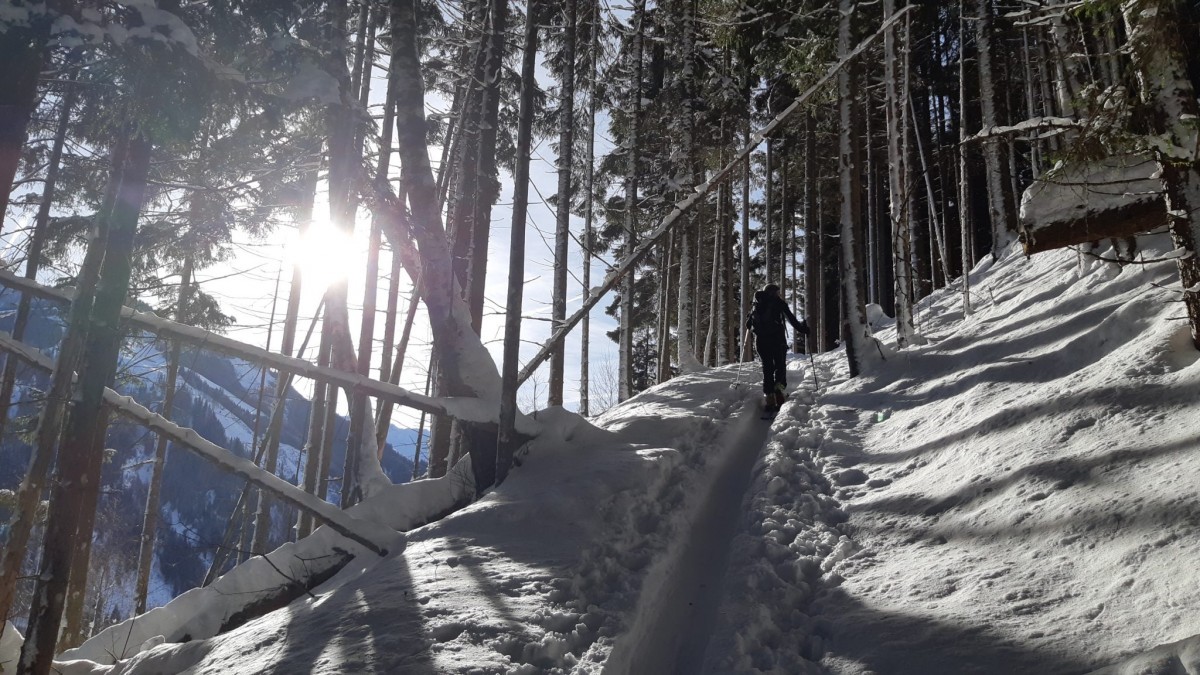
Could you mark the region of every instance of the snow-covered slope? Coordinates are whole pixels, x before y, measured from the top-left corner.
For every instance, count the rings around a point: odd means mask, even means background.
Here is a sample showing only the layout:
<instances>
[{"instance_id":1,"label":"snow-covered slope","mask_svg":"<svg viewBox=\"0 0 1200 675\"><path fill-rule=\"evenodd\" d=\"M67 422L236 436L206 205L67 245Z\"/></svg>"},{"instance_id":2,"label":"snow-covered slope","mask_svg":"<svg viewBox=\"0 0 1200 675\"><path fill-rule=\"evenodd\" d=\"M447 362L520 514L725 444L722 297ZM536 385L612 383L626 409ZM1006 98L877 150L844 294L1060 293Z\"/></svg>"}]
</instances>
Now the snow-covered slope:
<instances>
[{"instance_id":1,"label":"snow-covered slope","mask_svg":"<svg viewBox=\"0 0 1200 675\"><path fill-rule=\"evenodd\" d=\"M790 378L795 394L773 423L759 420L754 364L690 374L660 385L590 423L560 410L541 414L549 433L535 443L506 483L477 503L440 521L408 532L407 550L378 561L365 556L306 598L214 638L153 647L113 667L73 663L70 672L319 673L513 672L710 673L1085 673L1108 666L1107 675L1197 673L1200 629L1200 508L1194 489L1200 481L1200 356L1189 344L1170 262L1119 268L1068 251L982 264L972 275L975 312L964 319L959 293L942 291L920 304L920 328L929 343L897 354L865 376L849 381L839 352L816 357L818 391L806 357L792 357Z\"/></svg>"},{"instance_id":2,"label":"snow-covered slope","mask_svg":"<svg viewBox=\"0 0 1200 675\"><path fill-rule=\"evenodd\" d=\"M975 271L975 314L963 321L960 298L948 292L922 304L922 331L931 344L895 356L871 375L824 389L814 407L795 405L779 423L758 474L747 527L730 580L728 638L713 671L772 670L801 673L797 655L838 673L1074 673L1115 663L1127 655L1200 634L1200 505L1195 494L1200 481L1200 355L1190 346L1172 263L1120 267L1058 251L1027 260L1014 256ZM1158 666L1111 671L1149 675L1200 672L1193 644L1188 671L1174 654L1138 660Z\"/></svg>"}]
</instances>

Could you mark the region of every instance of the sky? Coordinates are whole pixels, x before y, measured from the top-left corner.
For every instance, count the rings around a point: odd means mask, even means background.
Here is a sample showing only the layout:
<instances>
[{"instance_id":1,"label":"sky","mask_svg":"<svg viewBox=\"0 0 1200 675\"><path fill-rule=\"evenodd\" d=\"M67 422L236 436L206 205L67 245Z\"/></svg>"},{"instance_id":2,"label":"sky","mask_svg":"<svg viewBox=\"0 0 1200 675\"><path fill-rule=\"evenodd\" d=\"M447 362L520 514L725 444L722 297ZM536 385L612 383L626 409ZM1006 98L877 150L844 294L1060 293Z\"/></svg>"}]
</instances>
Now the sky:
<instances>
[{"instance_id":1,"label":"sky","mask_svg":"<svg viewBox=\"0 0 1200 675\"><path fill-rule=\"evenodd\" d=\"M281 274L272 348L277 349L293 264L298 260L304 270L325 265L347 272L352 326L360 325L364 276L353 272L365 269L370 212L360 208L352 242L331 252L324 243L312 254L297 250L295 230L283 228L266 241L253 241L240 234L230 261L196 274L202 286L222 300L226 312L239 320L227 333L230 337L267 347L267 326L270 322L277 279ZM527 217L524 306L522 326L522 362L532 357L550 335L550 306L553 269L554 207L544 200L557 192L556 156L550 138L536 139L531 155L529 205ZM492 232L489 241L486 298L482 338L499 367L503 350L504 308L507 294L513 187L511 174L500 170L502 193L492 213ZM617 347L604 333L616 327L616 322L604 313L602 301L591 312L590 362L593 406L605 396L604 383L615 378ZM413 391L424 391L431 335L423 309L418 312L400 385ZM579 396L581 330L577 327L567 339L564 408L578 410ZM569 242L568 317L582 306L581 272L584 258L576 242ZM518 401L524 410L544 407L549 369L545 364L520 392ZM315 279L303 291L299 341L319 303L321 279ZM386 304L386 281L381 278L375 338L381 341ZM393 418L399 426L417 428L419 416L398 409ZM597 157L610 146L604 137L606 117L597 121ZM384 70L376 68L372 91L381 97L386 84ZM327 228L327 206L317 204L315 228ZM402 321L410 286L404 273L398 323ZM597 285L605 274L604 264L592 261L592 286ZM583 219L572 214L571 231L582 233ZM381 261L381 274L389 276L390 256L386 251ZM430 155L436 172L441 146L431 146ZM430 94L426 107L432 110L445 104ZM376 344L372 366L377 371L382 346ZM553 87L546 72L541 71L542 87ZM302 381L300 390L307 394L311 387ZM315 338L308 354L315 353ZM604 377L607 368L614 376Z\"/></svg>"}]
</instances>

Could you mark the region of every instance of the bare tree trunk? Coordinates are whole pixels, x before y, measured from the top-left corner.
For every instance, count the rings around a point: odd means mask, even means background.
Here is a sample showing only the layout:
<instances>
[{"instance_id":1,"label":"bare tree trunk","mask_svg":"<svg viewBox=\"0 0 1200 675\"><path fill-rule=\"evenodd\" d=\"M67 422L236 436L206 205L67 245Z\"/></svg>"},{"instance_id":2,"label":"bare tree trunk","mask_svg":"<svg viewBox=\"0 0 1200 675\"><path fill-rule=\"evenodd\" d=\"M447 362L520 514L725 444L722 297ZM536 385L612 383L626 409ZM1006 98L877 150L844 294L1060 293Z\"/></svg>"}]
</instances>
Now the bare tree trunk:
<instances>
[{"instance_id":1,"label":"bare tree trunk","mask_svg":"<svg viewBox=\"0 0 1200 675\"><path fill-rule=\"evenodd\" d=\"M973 313L970 297L970 272L974 265L974 255L971 232L972 228L970 209L970 191L968 179L967 136L967 123L965 58L960 58L958 71L959 79L959 133L958 156L958 207L961 238L963 311L965 317ZM960 26L960 44L965 44L966 32L965 0L959 0Z\"/></svg>"},{"instance_id":2,"label":"bare tree trunk","mask_svg":"<svg viewBox=\"0 0 1200 675\"><path fill-rule=\"evenodd\" d=\"M410 274L419 279L419 288L429 313L430 324L439 348L439 368L446 380L446 393L453 396L467 396L498 402L501 390L500 378L487 351L470 325L464 325L462 317L470 312L461 299L460 287L453 275L449 245L442 223L433 174L429 164L424 111L424 90L416 41L416 10L413 0L394 0L392 7L393 66L399 69L397 93L397 137L405 190L412 214L411 223L397 205L387 206L394 216L385 232L394 248L402 251L410 234L420 248L420 258L404 265ZM484 428L471 426L468 431L473 441L470 446L477 490L481 491L494 482L494 431L489 434ZM470 374L459 371L465 363L470 363Z\"/></svg>"},{"instance_id":3,"label":"bare tree trunk","mask_svg":"<svg viewBox=\"0 0 1200 675\"><path fill-rule=\"evenodd\" d=\"M1077 41L1073 39L1066 24L1062 13L1054 12L1051 17L1051 47L1056 50L1055 67L1056 72L1055 85L1055 92L1061 114L1066 117L1072 117L1076 114L1074 98L1081 93L1086 75L1079 66L1075 53ZM1050 5L1067 5L1069 0L1051 0Z\"/></svg>"},{"instance_id":4,"label":"bare tree trunk","mask_svg":"<svg viewBox=\"0 0 1200 675\"><path fill-rule=\"evenodd\" d=\"M1016 228L1016 218L1013 209L1013 194L1007 176L1006 146L996 140L984 141L983 149L988 185L988 199L992 230L992 255L997 258L1008 245ZM994 56L992 45L994 26L994 14L990 0L975 0L977 4L977 14L975 22L977 46L977 59L979 70L980 102L983 129L993 128L1001 124L999 102L994 80Z\"/></svg>"},{"instance_id":5,"label":"bare tree trunk","mask_svg":"<svg viewBox=\"0 0 1200 675\"><path fill-rule=\"evenodd\" d=\"M743 162L741 205L741 228L739 245L740 295L739 324L748 317L751 307L751 292L749 270L750 263L749 246L750 229L749 221L751 181L752 176L750 156L748 154ZM743 53L745 74L744 79L746 116L743 139L743 145L749 145L751 141L751 120L750 116L751 92L751 71L748 61L749 49L744 49ZM743 331L739 345L740 353L738 361L753 360Z\"/></svg>"},{"instance_id":6,"label":"bare tree trunk","mask_svg":"<svg viewBox=\"0 0 1200 675\"><path fill-rule=\"evenodd\" d=\"M363 457L366 448L362 447L370 435L374 441L374 434L367 431L371 416L368 398L365 393L355 393L351 399L350 419L341 490L341 506L346 509L362 500L364 494L363 479L359 474L367 458ZM368 256L365 274L362 318L357 357L358 372L361 376L369 378L375 328L375 319L378 288L380 250L382 246L382 235L380 226L376 221L370 228ZM372 454L377 462L380 455L377 448Z\"/></svg>"},{"instance_id":7,"label":"bare tree trunk","mask_svg":"<svg viewBox=\"0 0 1200 675\"><path fill-rule=\"evenodd\" d=\"M861 373L866 360L870 358L865 315L862 297L859 245L861 213L859 167L860 160L858 110L855 99L860 86L858 64L850 64L838 74L840 134L839 151L842 298L843 326L842 335L845 342L850 376L855 377ZM851 0L839 0L838 59L846 58L852 46L852 16L855 3Z\"/></svg>"},{"instance_id":8,"label":"bare tree trunk","mask_svg":"<svg viewBox=\"0 0 1200 675\"><path fill-rule=\"evenodd\" d=\"M894 27L884 35L885 88L887 101L887 119L889 214L891 225L893 273L895 286L897 347L907 347L915 331L913 316L913 279L910 218L906 197L908 183L907 158L901 152L900 118L904 113L900 83L900 74L897 67L898 56ZM883 11L886 19L896 12L895 0L883 0Z\"/></svg>"},{"instance_id":9,"label":"bare tree trunk","mask_svg":"<svg viewBox=\"0 0 1200 675\"><path fill-rule=\"evenodd\" d=\"M914 133L917 145L917 153L921 164L929 209L930 227L936 243L944 277L948 286L952 277L947 250L945 245L944 236L945 230L943 218L939 217L939 213L936 207L935 195L929 167L922 141L922 131L918 126L914 115Z\"/></svg>"},{"instance_id":10,"label":"bare tree trunk","mask_svg":"<svg viewBox=\"0 0 1200 675\"><path fill-rule=\"evenodd\" d=\"M528 204L530 150L534 115L535 71L538 41L538 12L541 8L539 2L531 0L527 6L524 36L516 158L514 177L514 202L512 214L509 281L505 330L501 404L496 459L496 485L502 483L510 470L515 452L521 441L514 430L516 420L521 320L524 282L525 235ZM572 44L570 51L573 59L573 24L567 28ZM574 3L568 0L572 20ZM564 276L562 286L564 296L566 280ZM561 405L561 380L558 393ZM560 172L560 191L563 186ZM561 209L558 216L563 217L564 213Z\"/></svg>"},{"instance_id":11,"label":"bare tree trunk","mask_svg":"<svg viewBox=\"0 0 1200 675\"><path fill-rule=\"evenodd\" d=\"M426 413L423 411L420 416L417 436L414 445L413 470L412 480L417 480L419 477L419 472L421 449L423 445L423 437L425 429L426 419ZM430 393L432 381L432 368L428 368L424 392L427 397Z\"/></svg>"},{"instance_id":12,"label":"bare tree trunk","mask_svg":"<svg viewBox=\"0 0 1200 675\"><path fill-rule=\"evenodd\" d=\"M336 389L332 386L314 382L314 392L310 408L305 445L303 452L305 459L303 488L307 492L325 500L326 494L319 491L321 465L320 460L322 453L326 413L328 395ZM298 517L296 532L297 539L301 539L312 533L313 521L310 515L302 511ZM325 367L329 365L329 342L326 338L324 324L318 350L318 366Z\"/></svg>"},{"instance_id":13,"label":"bare tree trunk","mask_svg":"<svg viewBox=\"0 0 1200 675\"><path fill-rule=\"evenodd\" d=\"M779 213L778 218L779 242L779 271L777 283L786 292L789 288L787 283L788 273L788 260L789 240L792 235L791 228L789 205L790 198L788 173L789 161L789 140L785 138L780 149L779 167L780 183Z\"/></svg>"},{"instance_id":14,"label":"bare tree trunk","mask_svg":"<svg viewBox=\"0 0 1200 675\"><path fill-rule=\"evenodd\" d=\"M637 241L635 208L637 209L639 137L642 109L641 101L642 91L642 57L645 14L645 0L638 0L635 6L634 19L633 52L635 61L630 89L633 101L632 122L628 150L625 182L624 219L624 256L633 255ZM636 272L630 272L624 280L621 293L619 335L619 362L618 401L625 401L633 395L632 364L634 294Z\"/></svg>"},{"instance_id":15,"label":"bare tree trunk","mask_svg":"<svg viewBox=\"0 0 1200 675\"><path fill-rule=\"evenodd\" d=\"M400 340L396 345L396 353L394 363L387 380L393 384L398 384L406 358L407 348L410 342L412 329L419 304L419 297L415 286L406 313ZM394 406L392 402L388 401L382 403L376 423L377 444L382 448L386 439ZM389 343L385 343L384 352L388 352ZM427 381L431 378L427 377Z\"/></svg>"},{"instance_id":16,"label":"bare tree trunk","mask_svg":"<svg viewBox=\"0 0 1200 675\"><path fill-rule=\"evenodd\" d=\"M806 352L810 354L820 351L819 336L821 332L821 314L819 310L821 303L821 226L817 218L817 196L819 189L815 148L815 119L811 112L805 116L804 127L804 198L805 258L805 314L809 329L806 339Z\"/></svg>"},{"instance_id":17,"label":"bare tree trunk","mask_svg":"<svg viewBox=\"0 0 1200 675\"><path fill-rule=\"evenodd\" d=\"M485 53L481 110L482 125L479 133L478 170L479 189L474 193L471 241L469 256L469 279L467 285L467 297L476 334L480 334L484 300L492 206L499 196L500 188L495 160L502 65L504 54L504 40L508 11L508 0L491 0L489 11L490 28L483 46Z\"/></svg>"},{"instance_id":18,"label":"bare tree trunk","mask_svg":"<svg viewBox=\"0 0 1200 675\"><path fill-rule=\"evenodd\" d=\"M766 140L766 149L764 170L765 174L765 208L763 222L763 252L765 265L764 272L764 277L767 283L774 283L773 266L773 231L774 211L773 207L774 177L774 139L769 137Z\"/></svg>"},{"instance_id":19,"label":"bare tree trunk","mask_svg":"<svg viewBox=\"0 0 1200 675\"><path fill-rule=\"evenodd\" d=\"M719 268L716 273L720 278L720 294L716 310L717 352L717 365L724 365L731 362L730 316L731 294L732 286L729 282L730 278L731 264L729 246L729 236L732 212L732 184L726 180L720 189L718 199L717 231L718 235L716 249L719 255ZM720 162L723 167L727 162L727 125L723 118L720 127ZM725 51L725 72L728 72L729 60L728 51Z\"/></svg>"},{"instance_id":20,"label":"bare tree trunk","mask_svg":"<svg viewBox=\"0 0 1200 675\"><path fill-rule=\"evenodd\" d=\"M165 435L159 434L156 440L156 448L144 513L142 530L139 546L137 576L135 588L135 615L143 614L146 610L148 586L151 573L158 521L162 478L168 446L168 440ZM166 378L163 389L164 398L162 416L171 420L174 416L173 410L182 346L178 340L172 340L170 348ZM181 274L181 283L176 309L176 321L183 323L187 321L187 306L190 300L193 266L193 260L190 256L185 259Z\"/></svg>"},{"instance_id":21,"label":"bare tree trunk","mask_svg":"<svg viewBox=\"0 0 1200 675\"><path fill-rule=\"evenodd\" d=\"M704 364L710 366L717 365L716 337L718 296L719 292L720 271L720 232L723 225L721 219L720 198L718 198L718 206L714 220L710 286L708 306L708 318L704 351Z\"/></svg>"},{"instance_id":22,"label":"bare tree trunk","mask_svg":"<svg viewBox=\"0 0 1200 675\"><path fill-rule=\"evenodd\" d=\"M391 348L395 334L401 273L400 256L394 249L391 254L390 275L385 316L385 323L381 347L381 361L379 369L379 379L391 382ZM396 69L389 69L375 182L385 189L388 185L395 119L396 93ZM388 428L390 424L391 406L382 401L375 420L366 420L374 423L378 459L382 461ZM373 228L381 233L380 214L372 214Z\"/></svg>"},{"instance_id":23,"label":"bare tree trunk","mask_svg":"<svg viewBox=\"0 0 1200 675\"><path fill-rule=\"evenodd\" d=\"M673 274L675 246L675 237L673 231L665 245L659 244L659 282L656 334L658 358L656 378L657 383L664 382L670 378L671 364L670 309L671 295L671 281L674 276L678 284L677 275Z\"/></svg>"},{"instance_id":24,"label":"bare tree trunk","mask_svg":"<svg viewBox=\"0 0 1200 675\"><path fill-rule=\"evenodd\" d=\"M590 64L588 130L587 154L585 172L585 183L586 187L582 282L584 303L588 301L591 295L591 266L592 262L594 198L594 151L598 93L597 88L597 65L599 57L599 35L600 29L599 4L594 1L590 3L593 11L590 32ZM582 318L581 335L580 378L580 396L579 413L585 417L590 414L590 317L586 315Z\"/></svg>"},{"instance_id":25,"label":"bare tree trunk","mask_svg":"<svg viewBox=\"0 0 1200 675\"><path fill-rule=\"evenodd\" d=\"M1136 71L1141 97L1151 108L1152 133L1161 134L1168 142L1156 145L1155 153L1158 161L1167 209L1169 229L1173 244L1184 253L1176 257L1182 288L1182 299L1187 311L1193 345L1200 350L1200 262L1197 258L1197 246L1200 241L1200 162L1196 154L1200 138L1194 122L1200 115L1195 89L1187 70L1187 45L1180 26L1186 25L1179 3L1169 0L1125 0L1121 6L1126 27L1131 58Z\"/></svg>"},{"instance_id":26,"label":"bare tree trunk","mask_svg":"<svg viewBox=\"0 0 1200 675\"><path fill-rule=\"evenodd\" d=\"M552 305L552 329L557 327L566 318L568 243L570 231L571 179L573 165L574 119L576 28L577 17L576 0L563 0L564 28L562 58L565 66L560 82L559 115L558 179ZM563 402L565 359L565 348L561 345L551 357L548 406L561 406Z\"/></svg>"},{"instance_id":27,"label":"bare tree trunk","mask_svg":"<svg viewBox=\"0 0 1200 675\"><path fill-rule=\"evenodd\" d=\"M49 672L57 643L65 606L71 603L67 592L73 563L81 537L91 537L98 495L103 443L107 426L107 413L103 405L103 392L114 377L122 336L119 319L121 308L128 292L133 242L146 185L152 144L139 135L131 140L116 199L112 209L105 256L90 317L86 351L87 358L79 378L79 394L72 409L58 457L58 479L53 494L43 547L42 565L29 617L29 633L22 649L19 672L40 674Z\"/></svg>"},{"instance_id":28,"label":"bare tree trunk","mask_svg":"<svg viewBox=\"0 0 1200 675\"><path fill-rule=\"evenodd\" d=\"M302 289L302 270L294 267L290 287L280 350L282 354L291 355L294 347ZM265 553L270 529L270 497L265 491L255 491L257 495L251 550L259 554ZM282 408L279 414L272 414L262 441L263 469L274 474L277 468L283 421ZM303 238L311 228L315 197L318 181L318 172L314 170L307 173L302 184L303 196L297 218L299 225L299 237ZM276 371L275 404L286 408L285 400L290 379L284 377L282 371Z\"/></svg>"}]
</instances>

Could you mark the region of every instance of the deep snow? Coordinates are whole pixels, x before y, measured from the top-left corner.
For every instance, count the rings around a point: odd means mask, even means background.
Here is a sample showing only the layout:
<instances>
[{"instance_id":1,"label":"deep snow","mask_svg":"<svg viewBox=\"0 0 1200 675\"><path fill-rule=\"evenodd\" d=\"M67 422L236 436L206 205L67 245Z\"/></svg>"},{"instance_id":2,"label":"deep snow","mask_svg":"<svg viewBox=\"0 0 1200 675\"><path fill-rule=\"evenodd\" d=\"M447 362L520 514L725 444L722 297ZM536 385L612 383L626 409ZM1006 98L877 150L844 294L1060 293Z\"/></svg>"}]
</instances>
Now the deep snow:
<instances>
[{"instance_id":1,"label":"deep snow","mask_svg":"<svg viewBox=\"0 0 1200 675\"><path fill-rule=\"evenodd\" d=\"M156 646L153 616L140 619L138 654L111 667L74 661L65 672L324 673L490 672L1083 673L1106 667L1108 675L1200 673L1200 617L1200 507L1195 492L1200 480L1200 356L1189 344L1172 263L1120 267L1065 251L982 263L973 273L974 313L964 318L958 291L944 290L920 303L919 328L928 344L899 352L864 376L848 381L842 353L817 356L817 392L806 357L791 361L792 397L773 423L758 420L755 365L690 373L653 388L590 423L560 409L539 414L545 432L503 486L448 518L408 531L406 551L383 559L365 554L309 596L222 635ZM421 508L393 494L367 500L356 516L382 519L390 507ZM452 494L445 480L431 494Z\"/></svg>"}]
</instances>

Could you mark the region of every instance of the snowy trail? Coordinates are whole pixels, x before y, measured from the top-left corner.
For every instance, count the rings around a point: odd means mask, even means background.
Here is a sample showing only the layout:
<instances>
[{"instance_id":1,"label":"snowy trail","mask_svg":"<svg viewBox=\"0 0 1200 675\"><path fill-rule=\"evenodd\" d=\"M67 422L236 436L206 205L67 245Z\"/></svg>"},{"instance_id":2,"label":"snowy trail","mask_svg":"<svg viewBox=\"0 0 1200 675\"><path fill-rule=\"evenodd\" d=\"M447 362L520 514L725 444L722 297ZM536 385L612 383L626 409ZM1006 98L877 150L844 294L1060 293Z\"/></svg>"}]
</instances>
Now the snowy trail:
<instances>
[{"instance_id":1,"label":"snowy trail","mask_svg":"<svg viewBox=\"0 0 1200 675\"><path fill-rule=\"evenodd\" d=\"M731 427L718 445L727 449L697 500L700 505L675 556L657 570L660 580L657 592L643 595L631 630L618 640L605 667L605 672L697 673L701 671L706 647L716 622L730 547L742 513L742 502L750 482L751 470L765 443L770 424L761 420L757 397L751 396L743 405ZM653 588L656 584L649 580L647 586Z\"/></svg>"},{"instance_id":2,"label":"snowy trail","mask_svg":"<svg viewBox=\"0 0 1200 675\"><path fill-rule=\"evenodd\" d=\"M675 662L674 672L686 675L703 671L706 650L717 621L731 545L743 513L742 504L750 482L752 468L760 454L768 436L769 423L759 419L758 405L753 402L747 404L738 425L748 427L738 442L740 446L717 477L712 494L698 518L692 537L693 544L685 554L700 574L693 587L683 586L679 589L697 600L683 627L686 637L680 647Z\"/></svg>"}]
</instances>

